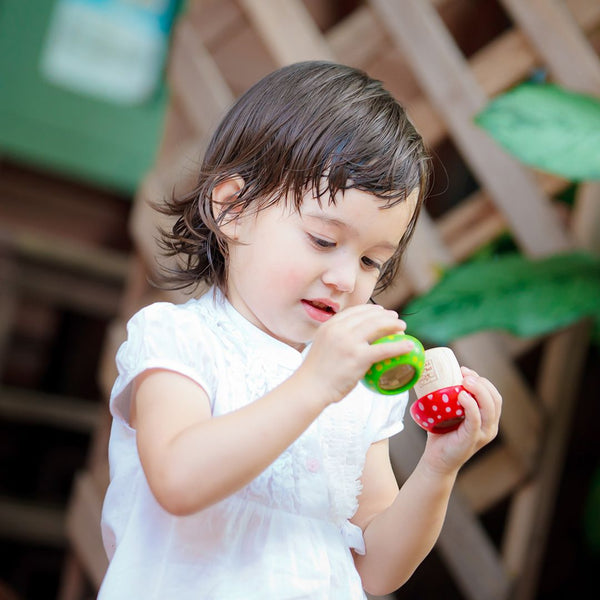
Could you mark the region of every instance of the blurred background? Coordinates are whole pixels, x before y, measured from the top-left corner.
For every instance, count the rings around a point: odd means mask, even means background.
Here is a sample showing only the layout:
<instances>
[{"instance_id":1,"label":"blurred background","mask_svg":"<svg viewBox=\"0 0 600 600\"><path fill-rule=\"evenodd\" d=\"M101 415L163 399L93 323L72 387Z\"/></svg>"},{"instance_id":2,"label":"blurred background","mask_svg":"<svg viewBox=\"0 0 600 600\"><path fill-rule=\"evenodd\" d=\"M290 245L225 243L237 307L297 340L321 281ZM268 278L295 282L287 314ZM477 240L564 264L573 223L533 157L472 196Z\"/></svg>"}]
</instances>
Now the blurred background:
<instances>
[{"instance_id":1,"label":"blurred background","mask_svg":"<svg viewBox=\"0 0 600 600\"><path fill-rule=\"evenodd\" d=\"M538 259L583 249L595 261L600 244L600 184L541 171L512 158L472 122L491 99L526 81L552 82L600 98L600 2L596 0L548 1L492 0L187 0L0 0L0 599L93 599L106 564L99 536L99 513L106 482L107 399L114 376L114 353L124 335L124 322L138 308L156 299L182 299L153 289L146 282L155 267L157 218L148 204L192 184L194 167L210 132L232 100L268 71L299 59L325 58L357 66L383 81L404 105L432 151L435 176L424 218L397 284L378 301L402 311L431 291L445 272L477 260L500 260L507 252ZM460 357L497 382L507 403L505 424L497 442L463 474L440 543L395 598L439 597L448 600L557 600L593 590L600 556L600 445L595 427L600 420L600 354L585 311L575 312L569 320L535 333L466 330L448 341ZM424 439L409 423L392 449L398 480L406 476Z\"/></svg>"}]
</instances>

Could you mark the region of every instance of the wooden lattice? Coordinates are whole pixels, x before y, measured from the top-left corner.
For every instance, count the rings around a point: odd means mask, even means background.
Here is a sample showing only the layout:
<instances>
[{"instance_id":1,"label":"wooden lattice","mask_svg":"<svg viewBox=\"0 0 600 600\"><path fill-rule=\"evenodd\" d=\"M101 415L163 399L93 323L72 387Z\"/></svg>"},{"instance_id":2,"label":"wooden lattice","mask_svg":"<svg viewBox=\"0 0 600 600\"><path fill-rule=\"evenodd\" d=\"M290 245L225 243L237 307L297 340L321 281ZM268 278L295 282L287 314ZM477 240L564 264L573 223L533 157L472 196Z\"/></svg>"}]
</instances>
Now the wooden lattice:
<instances>
[{"instance_id":1,"label":"wooden lattice","mask_svg":"<svg viewBox=\"0 0 600 600\"><path fill-rule=\"evenodd\" d=\"M465 4L459 0L370 0L321 33L334 18L331 3L294 0L192 0L175 30L168 70L172 94L162 143L155 164L138 191L130 227L136 248L121 315L110 334L100 375L107 397L114 378L114 352L124 336L124 322L135 310L157 298L144 282L155 265L157 216L148 204L192 184L195 163L211 131L234 98L260 77L280 65L307 59L330 59L360 67L379 78L396 94L431 148L450 138L481 187L437 220L424 213L405 258L404 269L395 285L378 299L387 306L398 307L435 284L441 266L461 262L504 231L510 231L524 255L543 256L578 246L598 250L600 186L582 186L567 226L554 209L551 196L567 186L567 182L528 170L507 155L472 123L472 117L492 97L527 77L534 68L543 66L554 80L574 89L600 96L600 62L591 42L600 25L600 3L589 0L500 0L514 24L469 58L460 51L442 15ZM521 340L485 332L459 339L452 345L459 358L494 381L503 394L505 402L499 441L462 469L437 547L463 596L470 600L529 600L534 598L566 444L577 385L587 345L587 327L583 323L542 340ZM88 471L80 476L74 491L68 523L73 550L65 572L62 600L77 599L83 572L97 586L106 567L98 530L101 500L107 482L106 453L108 418L98 432ZM408 424L405 432L392 440L392 459L398 479L403 481L419 458L424 442L423 433ZM479 517L499 501L510 502L501 547L492 542ZM539 344L542 357L535 388L527 382L516 364L520 353ZM163 298L178 300L175 294L163 294Z\"/></svg>"}]
</instances>

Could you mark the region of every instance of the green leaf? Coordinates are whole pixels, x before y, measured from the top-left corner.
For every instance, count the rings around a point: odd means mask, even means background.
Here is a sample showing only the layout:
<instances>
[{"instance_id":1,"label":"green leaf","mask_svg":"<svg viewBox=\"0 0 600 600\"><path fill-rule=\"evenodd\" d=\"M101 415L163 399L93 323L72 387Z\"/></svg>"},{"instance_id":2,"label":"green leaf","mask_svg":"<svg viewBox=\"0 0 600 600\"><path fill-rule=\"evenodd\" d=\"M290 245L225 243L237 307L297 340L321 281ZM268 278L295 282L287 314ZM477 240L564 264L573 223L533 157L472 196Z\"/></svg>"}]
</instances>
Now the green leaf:
<instances>
[{"instance_id":1,"label":"green leaf","mask_svg":"<svg viewBox=\"0 0 600 600\"><path fill-rule=\"evenodd\" d=\"M506 150L522 162L535 168L555 174L574 181L600 180L600 100L592 96L571 92L553 84L524 83L491 101L475 118L475 122L484 129Z\"/></svg>"},{"instance_id":2,"label":"green leaf","mask_svg":"<svg viewBox=\"0 0 600 600\"><path fill-rule=\"evenodd\" d=\"M595 339L600 342L600 259L585 253L575 252L555 255L541 260L532 260L515 253L465 264L448 271L433 289L409 303L403 311L403 317L407 323L407 330L413 335L435 345L444 345L459 337L483 330L503 330L525 337L547 334L587 316L595 317Z\"/></svg>"}]
</instances>

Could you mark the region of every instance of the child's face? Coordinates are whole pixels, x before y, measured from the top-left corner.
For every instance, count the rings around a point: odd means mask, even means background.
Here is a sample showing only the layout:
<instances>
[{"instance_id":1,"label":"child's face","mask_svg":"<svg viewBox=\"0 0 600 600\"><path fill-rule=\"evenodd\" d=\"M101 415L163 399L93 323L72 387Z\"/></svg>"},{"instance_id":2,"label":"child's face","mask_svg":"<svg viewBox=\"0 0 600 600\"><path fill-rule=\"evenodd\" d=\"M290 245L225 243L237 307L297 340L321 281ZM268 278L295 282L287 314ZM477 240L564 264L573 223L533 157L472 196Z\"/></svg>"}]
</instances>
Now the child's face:
<instances>
[{"instance_id":1,"label":"child's face","mask_svg":"<svg viewBox=\"0 0 600 600\"><path fill-rule=\"evenodd\" d=\"M407 227L416 206L418 191L413 191L406 201L390 208L381 209L382 201L373 195L356 189L350 189L337 198L337 205L329 205L325 198L321 208L311 192L305 195L300 213L283 201L254 215L242 215L228 225L228 234L241 243L230 245L230 259L228 277L228 297L233 306L252 323L270 335L300 350L312 340L318 327L337 312L369 301L380 274L380 266L392 257Z\"/></svg>"}]
</instances>

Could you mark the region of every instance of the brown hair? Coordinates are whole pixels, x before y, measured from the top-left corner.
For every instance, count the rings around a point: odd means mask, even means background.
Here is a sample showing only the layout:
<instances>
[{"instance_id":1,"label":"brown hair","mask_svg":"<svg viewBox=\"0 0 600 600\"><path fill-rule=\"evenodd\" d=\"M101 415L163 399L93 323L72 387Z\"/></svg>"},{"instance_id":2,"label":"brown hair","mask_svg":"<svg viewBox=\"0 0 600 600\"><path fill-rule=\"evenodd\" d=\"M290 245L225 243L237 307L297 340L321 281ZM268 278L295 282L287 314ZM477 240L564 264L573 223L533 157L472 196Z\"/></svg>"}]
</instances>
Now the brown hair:
<instances>
[{"instance_id":1,"label":"brown hair","mask_svg":"<svg viewBox=\"0 0 600 600\"><path fill-rule=\"evenodd\" d=\"M428 186L429 158L421 138L408 119L403 109L380 82L351 67L328 62L310 61L290 65L275 71L259 81L238 99L218 126L207 148L195 188L181 198L171 198L158 210L177 219L171 231L161 231L161 246L167 256L180 255L184 260L166 272L163 278L175 290L205 282L227 290L227 245L231 242L218 227L229 215L248 210L258 211L282 199L288 199L299 211L304 193L310 189L334 203L336 193L352 188L371 193L383 200L385 208L401 202L415 189L420 190L417 206L395 256L386 263L379 279L377 289L381 290L390 284L397 272L402 252L410 239ZM218 216L213 213L212 192L216 185L237 176L243 178L244 186Z\"/></svg>"}]
</instances>

